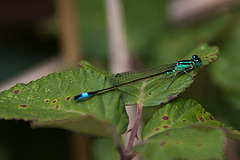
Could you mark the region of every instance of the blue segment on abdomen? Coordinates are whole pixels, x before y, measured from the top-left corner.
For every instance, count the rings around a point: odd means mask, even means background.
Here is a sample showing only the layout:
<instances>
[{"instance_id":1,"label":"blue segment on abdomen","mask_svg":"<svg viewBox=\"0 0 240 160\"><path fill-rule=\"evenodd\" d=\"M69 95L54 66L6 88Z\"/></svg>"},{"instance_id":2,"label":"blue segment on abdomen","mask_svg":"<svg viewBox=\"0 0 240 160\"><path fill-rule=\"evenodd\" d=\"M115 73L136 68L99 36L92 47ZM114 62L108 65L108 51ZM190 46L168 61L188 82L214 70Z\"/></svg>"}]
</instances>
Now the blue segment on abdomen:
<instances>
[{"instance_id":1,"label":"blue segment on abdomen","mask_svg":"<svg viewBox=\"0 0 240 160\"><path fill-rule=\"evenodd\" d=\"M92 96L93 95L89 95L86 91L86 93L83 93L76 99L79 100Z\"/></svg>"},{"instance_id":2,"label":"blue segment on abdomen","mask_svg":"<svg viewBox=\"0 0 240 160\"><path fill-rule=\"evenodd\" d=\"M81 95L81 99L89 97L89 95L86 91L86 93L82 93Z\"/></svg>"}]
</instances>

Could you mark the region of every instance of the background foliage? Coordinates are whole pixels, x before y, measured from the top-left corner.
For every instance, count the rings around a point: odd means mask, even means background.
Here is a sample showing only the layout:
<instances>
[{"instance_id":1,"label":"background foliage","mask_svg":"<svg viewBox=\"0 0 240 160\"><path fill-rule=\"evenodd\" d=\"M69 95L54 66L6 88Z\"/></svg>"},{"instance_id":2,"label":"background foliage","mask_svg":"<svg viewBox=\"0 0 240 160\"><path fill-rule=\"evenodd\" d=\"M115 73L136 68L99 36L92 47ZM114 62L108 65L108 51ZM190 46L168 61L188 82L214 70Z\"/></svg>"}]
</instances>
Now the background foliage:
<instances>
[{"instance_id":1,"label":"background foliage","mask_svg":"<svg viewBox=\"0 0 240 160\"><path fill-rule=\"evenodd\" d=\"M180 59L192 50L201 44L206 43L219 46L221 54L216 62L199 73L195 82L185 93L180 95L180 97L194 99L201 103L207 111L213 114L215 118L228 124L239 130L240 128L239 108L240 91L239 93L240 84L238 83L239 75L240 43L240 10L239 6L218 12L200 21L183 25L173 25L170 20L168 14L168 9L169 1L165 0L161 1L155 0L147 3L143 0L137 1L131 1L123 0L124 7L129 48L132 54L137 57L146 68L156 66ZM1 37L0 49L1 57L1 81L16 74L20 71L49 56L54 54L57 50L57 45L58 39L56 30L53 30L56 26L54 14L51 14L50 25L43 27L42 31L38 32L41 27L38 26L39 22L34 25L20 26L8 27L9 35ZM38 159L66 159L70 151L67 147L56 147L62 144L67 145L66 132L61 130L37 129L31 131L25 122L5 121L0 120L0 125L0 158L10 159L16 157L20 159ZM102 68L107 68L107 48L106 21L103 1L95 0L79 0L77 3L80 25L81 35L84 51L86 55L85 59ZM144 120L147 121L155 110L154 108L144 108ZM94 144L94 151L101 155L101 151L95 148L104 141L96 141ZM39 156L31 155L31 153L39 153ZM53 154L59 152L60 150L63 155ZM17 29L18 33L11 32ZM47 146L45 143L52 144ZM50 32L43 32L46 30Z\"/></svg>"}]
</instances>

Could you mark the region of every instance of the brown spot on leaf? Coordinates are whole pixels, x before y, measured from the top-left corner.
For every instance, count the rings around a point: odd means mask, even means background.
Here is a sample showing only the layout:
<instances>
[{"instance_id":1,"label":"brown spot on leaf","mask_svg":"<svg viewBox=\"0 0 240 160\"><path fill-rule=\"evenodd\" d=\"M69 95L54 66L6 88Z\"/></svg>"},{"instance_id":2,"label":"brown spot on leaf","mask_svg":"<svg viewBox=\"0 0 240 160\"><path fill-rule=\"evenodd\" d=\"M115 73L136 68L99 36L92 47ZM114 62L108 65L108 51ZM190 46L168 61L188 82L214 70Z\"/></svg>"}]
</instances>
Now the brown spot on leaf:
<instances>
[{"instance_id":1,"label":"brown spot on leaf","mask_svg":"<svg viewBox=\"0 0 240 160\"><path fill-rule=\"evenodd\" d=\"M203 117L199 117L200 121L204 122L204 118Z\"/></svg>"},{"instance_id":2,"label":"brown spot on leaf","mask_svg":"<svg viewBox=\"0 0 240 160\"><path fill-rule=\"evenodd\" d=\"M19 90L15 90L14 93L17 94L19 93Z\"/></svg>"},{"instance_id":3,"label":"brown spot on leaf","mask_svg":"<svg viewBox=\"0 0 240 160\"><path fill-rule=\"evenodd\" d=\"M168 120L170 118L167 116L163 116L162 119L164 120Z\"/></svg>"},{"instance_id":4,"label":"brown spot on leaf","mask_svg":"<svg viewBox=\"0 0 240 160\"><path fill-rule=\"evenodd\" d=\"M211 120L215 120L214 119L211 115L210 118Z\"/></svg>"},{"instance_id":5,"label":"brown spot on leaf","mask_svg":"<svg viewBox=\"0 0 240 160\"><path fill-rule=\"evenodd\" d=\"M164 141L162 142L160 142L160 146L165 146L166 144L166 142Z\"/></svg>"}]
</instances>

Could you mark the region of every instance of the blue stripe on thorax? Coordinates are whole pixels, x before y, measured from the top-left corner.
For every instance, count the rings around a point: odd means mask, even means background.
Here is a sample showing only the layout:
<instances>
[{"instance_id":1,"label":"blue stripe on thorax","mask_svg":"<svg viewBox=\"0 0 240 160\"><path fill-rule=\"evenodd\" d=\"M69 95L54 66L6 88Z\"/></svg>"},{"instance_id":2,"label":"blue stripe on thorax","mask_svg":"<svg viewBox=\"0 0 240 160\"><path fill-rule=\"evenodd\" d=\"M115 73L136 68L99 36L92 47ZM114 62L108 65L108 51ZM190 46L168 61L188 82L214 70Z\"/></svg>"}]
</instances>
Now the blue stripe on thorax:
<instances>
[{"instance_id":1,"label":"blue stripe on thorax","mask_svg":"<svg viewBox=\"0 0 240 160\"><path fill-rule=\"evenodd\" d=\"M193 61L186 60L184 61L178 61L176 64L175 70L177 71L181 71L189 68L193 68L195 64Z\"/></svg>"}]
</instances>

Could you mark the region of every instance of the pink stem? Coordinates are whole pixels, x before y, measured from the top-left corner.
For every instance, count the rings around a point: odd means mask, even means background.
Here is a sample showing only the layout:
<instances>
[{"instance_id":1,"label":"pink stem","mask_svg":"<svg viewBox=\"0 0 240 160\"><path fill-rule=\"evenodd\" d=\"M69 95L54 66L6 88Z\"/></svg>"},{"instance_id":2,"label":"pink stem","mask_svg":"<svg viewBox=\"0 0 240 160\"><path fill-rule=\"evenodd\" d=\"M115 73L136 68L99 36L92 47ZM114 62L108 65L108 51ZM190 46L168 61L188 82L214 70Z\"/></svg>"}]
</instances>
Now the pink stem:
<instances>
[{"instance_id":1,"label":"pink stem","mask_svg":"<svg viewBox=\"0 0 240 160\"><path fill-rule=\"evenodd\" d=\"M137 104L137 110L135 122L131 130L131 134L127 145L126 152L128 154L130 154L132 152L133 144L135 137L137 137L137 133L140 122L142 115L143 106L141 104Z\"/></svg>"}]
</instances>

